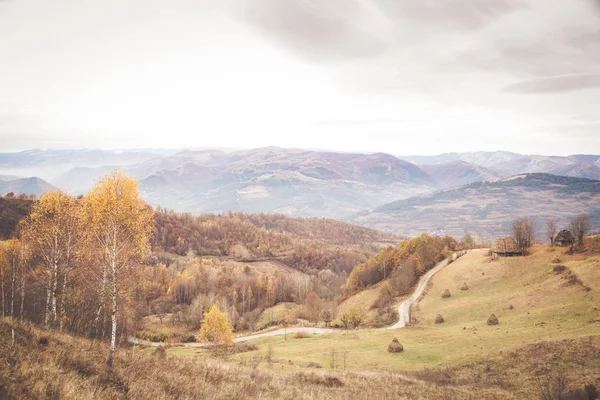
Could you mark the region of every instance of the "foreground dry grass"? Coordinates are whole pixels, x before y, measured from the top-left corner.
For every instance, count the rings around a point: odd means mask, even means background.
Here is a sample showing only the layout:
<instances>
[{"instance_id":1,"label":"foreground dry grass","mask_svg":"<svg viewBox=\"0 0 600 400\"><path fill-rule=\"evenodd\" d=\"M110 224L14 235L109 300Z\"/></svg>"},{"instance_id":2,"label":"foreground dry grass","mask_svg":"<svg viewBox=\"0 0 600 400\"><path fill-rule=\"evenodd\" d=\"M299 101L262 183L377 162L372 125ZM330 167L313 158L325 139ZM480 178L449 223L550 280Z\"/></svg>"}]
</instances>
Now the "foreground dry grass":
<instances>
[{"instance_id":1,"label":"foreground dry grass","mask_svg":"<svg viewBox=\"0 0 600 400\"><path fill-rule=\"evenodd\" d=\"M120 349L117 353L114 371L105 366L106 344L43 330L30 325L0 320L0 398L17 399L197 399L364 399L503 399L513 397L506 390L494 387L479 389L478 385L465 382L458 385L442 380L436 375L420 377L397 373L376 372L354 373L309 372L281 373L260 369L238 366L216 359L193 359L173 357L162 358L157 356L137 353L132 349Z\"/></svg>"}]
</instances>

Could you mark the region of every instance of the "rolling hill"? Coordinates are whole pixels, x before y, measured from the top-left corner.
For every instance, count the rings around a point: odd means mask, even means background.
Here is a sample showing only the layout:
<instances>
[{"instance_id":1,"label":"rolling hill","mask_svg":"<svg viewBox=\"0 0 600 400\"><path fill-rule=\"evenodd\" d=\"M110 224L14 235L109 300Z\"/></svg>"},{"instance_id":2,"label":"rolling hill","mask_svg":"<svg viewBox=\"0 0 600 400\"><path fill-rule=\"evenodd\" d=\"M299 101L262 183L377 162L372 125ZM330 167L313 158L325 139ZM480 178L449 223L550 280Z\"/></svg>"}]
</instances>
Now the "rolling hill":
<instances>
[{"instance_id":1,"label":"rolling hill","mask_svg":"<svg viewBox=\"0 0 600 400\"><path fill-rule=\"evenodd\" d=\"M428 165L436 165L440 166L447 163L460 161L486 168L499 176L504 177L526 173L546 173L593 179L600 179L600 157L596 155L579 154L564 157L558 156L528 155L499 151L494 152L482 152L448 153L432 156L406 156L401 158L421 166Z\"/></svg>"},{"instance_id":2,"label":"rolling hill","mask_svg":"<svg viewBox=\"0 0 600 400\"><path fill-rule=\"evenodd\" d=\"M0 153L0 173L22 177L38 176L71 194L85 194L96 181L112 169L122 169L139 180L144 199L154 206L158 205L181 212L208 213L222 213L228 211L283 213L287 215L349 218L356 213L395 201L481 181L492 181L526 173L540 173L600 179L600 157L595 155L574 155L566 157L529 155L498 151L494 152L450 153L433 156L410 156L399 158L385 153L357 154L268 147L256 149L225 152L221 150L180 150L33 150L17 153Z\"/></svg>"},{"instance_id":3,"label":"rolling hill","mask_svg":"<svg viewBox=\"0 0 600 400\"><path fill-rule=\"evenodd\" d=\"M33 177L28 178L19 178L3 180L0 180L0 194L4 195L12 191L15 195L22 194L32 194L38 196L45 192L57 189L52 185L41 178Z\"/></svg>"},{"instance_id":4,"label":"rolling hill","mask_svg":"<svg viewBox=\"0 0 600 400\"><path fill-rule=\"evenodd\" d=\"M510 233L512 221L519 217L528 217L533 219L541 239L543 238L544 224L550 218L555 219L560 227L568 225L568 220L579 213L589 213L594 227L600 226L600 181L578 178L557 176L546 174L523 174L493 182L479 182L440 192L424 197L415 197L390 203L385 205L356 215L351 220L362 225L406 235L412 235L425 232L462 236L467 232L478 235L482 238L490 238Z\"/></svg>"},{"instance_id":5,"label":"rolling hill","mask_svg":"<svg viewBox=\"0 0 600 400\"><path fill-rule=\"evenodd\" d=\"M451 161L446 163L420 166L426 173L433 178L437 186L441 189L446 189L476 182L483 181L494 181L501 178L502 174L496 171L477 165L462 161Z\"/></svg>"}]
</instances>

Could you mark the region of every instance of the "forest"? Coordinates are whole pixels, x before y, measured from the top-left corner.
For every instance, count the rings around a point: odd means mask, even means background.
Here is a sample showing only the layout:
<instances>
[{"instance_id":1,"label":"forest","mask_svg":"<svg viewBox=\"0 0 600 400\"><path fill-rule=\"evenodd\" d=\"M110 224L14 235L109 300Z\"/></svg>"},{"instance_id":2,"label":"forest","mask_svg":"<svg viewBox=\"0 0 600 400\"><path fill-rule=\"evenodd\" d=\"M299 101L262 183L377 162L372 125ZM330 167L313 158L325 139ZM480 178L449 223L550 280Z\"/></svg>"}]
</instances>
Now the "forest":
<instances>
[{"instance_id":1,"label":"forest","mask_svg":"<svg viewBox=\"0 0 600 400\"><path fill-rule=\"evenodd\" d=\"M473 240L467 235L460 243L451 237L420 236L410 239L334 220L321 218L295 218L283 215L233 213L197 215L176 213L159 207L153 209L140 199L136 180L115 171L100 181L87 195L75 198L59 191L47 192L39 200L2 198L3 214L12 217L5 227L7 239L0 247L0 278L2 315L34 322L45 327L89 337L110 340L112 349L131 334L153 341L196 341L206 315L215 306L224 313L234 331L253 331L271 324L292 323L299 319L314 323L337 323L344 327L356 327L366 322L362 310L351 309L338 316L338 305L358 291L386 281L377 300L365 306L378 310L378 318L369 324L382 327L397 318L392 306L394 297L406 294L424 272L455 251L473 247ZM279 304L294 305L282 322L281 317L258 323L264 311ZM144 321L151 317L178 327L167 331L148 328Z\"/></svg>"}]
</instances>

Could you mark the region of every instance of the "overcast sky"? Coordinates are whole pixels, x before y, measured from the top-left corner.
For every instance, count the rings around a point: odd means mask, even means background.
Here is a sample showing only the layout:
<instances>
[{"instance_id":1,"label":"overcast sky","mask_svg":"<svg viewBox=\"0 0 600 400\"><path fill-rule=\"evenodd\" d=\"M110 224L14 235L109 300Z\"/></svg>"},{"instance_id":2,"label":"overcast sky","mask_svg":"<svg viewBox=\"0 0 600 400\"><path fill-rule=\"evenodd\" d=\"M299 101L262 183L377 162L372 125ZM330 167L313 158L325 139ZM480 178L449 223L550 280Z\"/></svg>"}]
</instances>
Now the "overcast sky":
<instances>
[{"instance_id":1,"label":"overcast sky","mask_svg":"<svg viewBox=\"0 0 600 400\"><path fill-rule=\"evenodd\" d=\"M382 151L398 155L438 153L452 151L501 150L540 154L600 153L600 0L137 0L0 0L0 152L33 148L216 147L252 148L270 145L363 152Z\"/></svg>"}]
</instances>

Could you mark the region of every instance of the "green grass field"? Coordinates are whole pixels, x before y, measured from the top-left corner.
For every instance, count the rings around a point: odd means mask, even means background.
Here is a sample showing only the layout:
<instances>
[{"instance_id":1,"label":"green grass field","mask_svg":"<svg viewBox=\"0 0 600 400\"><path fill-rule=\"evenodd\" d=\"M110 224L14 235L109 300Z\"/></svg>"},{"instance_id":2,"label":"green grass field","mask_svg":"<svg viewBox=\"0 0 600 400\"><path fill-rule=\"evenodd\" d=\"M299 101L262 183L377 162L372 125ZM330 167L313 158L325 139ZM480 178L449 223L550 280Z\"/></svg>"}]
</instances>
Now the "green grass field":
<instances>
[{"instance_id":1,"label":"green grass field","mask_svg":"<svg viewBox=\"0 0 600 400\"><path fill-rule=\"evenodd\" d=\"M482 252L471 253L461 258L436 275L420 303L412 308L419 323L410 327L393 331L372 329L300 339L279 337L262 338L254 341L259 350L231 355L230 360L245 363L265 363L269 357L276 366L284 369L319 365L324 368L356 370L414 370L426 367L451 366L471 361L480 361L537 341L600 335L600 312L593 308L600 305L600 255L565 255L563 249L551 249L546 246L536 246L527 257L503 258L494 262ZM565 271L560 274L553 273L552 258L559 256L563 264L578 276L581 283L568 284ZM196 349L170 348L168 353L189 356L203 356L207 351ZM406 350L402 353L392 354L387 352L387 345L396 335ZM485 322L492 311L498 316L500 324L489 327ZM434 318L439 312L445 319L444 324L434 324ZM451 298L442 299L440 295L447 287L452 293ZM457 288L465 281L470 289L462 292ZM359 294L352 302L366 296Z\"/></svg>"}]
</instances>

